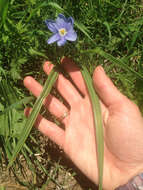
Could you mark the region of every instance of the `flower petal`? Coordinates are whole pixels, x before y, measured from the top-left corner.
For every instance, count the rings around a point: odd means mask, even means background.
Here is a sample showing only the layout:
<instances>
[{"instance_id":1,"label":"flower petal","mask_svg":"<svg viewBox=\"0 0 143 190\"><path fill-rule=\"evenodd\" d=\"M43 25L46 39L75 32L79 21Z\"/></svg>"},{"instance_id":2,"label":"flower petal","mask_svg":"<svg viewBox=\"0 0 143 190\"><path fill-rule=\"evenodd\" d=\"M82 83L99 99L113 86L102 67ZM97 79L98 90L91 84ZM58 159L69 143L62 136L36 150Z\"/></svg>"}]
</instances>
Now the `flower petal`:
<instances>
[{"instance_id":1,"label":"flower petal","mask_svg":"<svg viewBox=\"0 0 143 190\"><path fill-rule=\"evenodd\" d=\"M70 30L69 30L65 37L65 39L71 41L75 41L77 38L77 33L72 29Z\"/></svg>"},{"instance_id":2,"label":"flower petal","mask_svg":"<svg viewBox=\"0 0 143 190\"><path fill-rule=\"evenodd\" d=\"M49 19L48 18L45 22L48 28L51 32L56 33L58 31L57 28L55 21Z\"/></svg>"},{"instance_id":3,"label":"flower petal","mask_svg":"<svg viewBox=\"0 0 143 190\"><path fill-rule=\"evenodd\" d=\"M56 20L56 23L58 27L58 29L65 28L66 24L67 24L67 20L65 16L63 14L59 14Z\"/></svg>"},{"instance_id":4,"label":"flower petal","mask_svg":"<svg viewBox=\"0 0 143 190\"><path fill-rule=\"evenodd\" d=\"M58 41L57 42L58 47L59 46L63 46L66 42L66 40L67 39L63 38L61 39Z\"/></svg>"},{"instance_id":5,"label":"flower petal","mask_svg":"<svg viewBox=\"0 0 143 190\"><path fill-rule=\"evenodd\" d=\"M66 30L68 31L72 29L73 29L74 19L71 17L70 16L67 20L67 22L65 26Z\"/></svg>"},{"instance_id":6,"label":"flower petal","mask_svg":"<svg viewBox=\"0 0 143 190\"><path fill-rule=\"evenodd\" d=\"M47 43L50 44L55 42L61 39L60 38L60 37L58 33L55 34L48 39Z\"/></svg>"},{"instance_id":7,"label":"flower petal","mask_svg":"<svg viewBox=\"0 0 143 190\"><path fill-rule=\"evenodd\" d=\"M67 20L67 22L72 24L73 27L74 21L75 20L71 17L70 16Z\"/></svg>"},{"instance_id":8,"label":"flower petal","mask_svg":"<svg viewBox=\"0 0 143 190\"><path fill-rule=\"evenodd\" d=\"M66 22L67 22L67 18L62 14L60 13L58 16L58 17Z\"/></svg>"},{"instance_id":9,"label":"flower petal","mask_svg":"<svg viewBox=\"0 0 143 190\"><path fill-rule=\"evenodd\" d=\"M70 22L65 24L65 29L68 31L73 30L73 26Z\"/></svg>"}]
</instances>

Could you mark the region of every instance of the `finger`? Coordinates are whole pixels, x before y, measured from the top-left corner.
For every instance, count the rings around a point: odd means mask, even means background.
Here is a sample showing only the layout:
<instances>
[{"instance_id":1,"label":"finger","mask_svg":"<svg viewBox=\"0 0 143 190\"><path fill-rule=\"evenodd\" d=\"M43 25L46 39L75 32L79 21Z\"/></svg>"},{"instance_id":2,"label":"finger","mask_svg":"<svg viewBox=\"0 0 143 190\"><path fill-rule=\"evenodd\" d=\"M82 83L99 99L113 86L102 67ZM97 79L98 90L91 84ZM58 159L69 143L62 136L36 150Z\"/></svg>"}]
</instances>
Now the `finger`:
<instances>
[{"instance_id":1,"label":"finger","mask_svg":"<svg viewBox=\"0 0 143 190\"><path fill-rule=\"evenodd\" d=\"M64 68L69 74L73 81L81 92L82 92L83 95L86 95L87 93L87 91L85 83L79 68L76 66L72 59L65 57L61 60L62 65Z\"/></svg>"},{"instance_id":2,"label":"finger","mask_svg":"<svg viewBox=\"0 0 143 190\"><path fill-rule=\"evenodd\" d=\"M59 76L55 84L55 85L57 89L60 93L71 106L74 104L77 104L82 97L81 96L74 86L72 85L70 81L65 78L62 74L59 74ZM43 68L45 72L45 73L49 74L52 69L53 65L51 64L49 67L49 62L46 62L43 67Z\"/></svg>"},{"instance_id":3,"label":"finger","mask_svg":"<svg viewBox=\"0 0 143 190\"><path fill-rule=\"evenodd\" d=\"M104 71L104 69L100 66L98 66L95 70L93 76L94 85L97 92L99 96L105 105L108 106L113 105L113 104L121 102L124 98L125 100L125 96L121 94L119 90L117 89L109 78Z\"/></svg>"},{"instance_id":4,"label":"finger","mask_svg":"<svg viewBox=\"0 0 143 190\"><path fill-rule=\"evenodd\" d=\"M64 144L65 134L64 130L63 130L56 125L56 124L52 122L47 120L39 114L35 122L34 126L42 133L46 136L47 136L54 142L58 145L63 148ZM25 111L25 115L28 117L29 116L32 109L30 108L26 108Z\"/></svg>"},{"instance_id":5,"label":"finger","mask_svg":"<svg viewBox=\"0 0 143 190\"><path fill-rule=\"evenodd\" d=\"M63 114L68 112L68 109L64 106L62 102L61 102L55 97L49 94L47 98L46 97L43 103L48 110L54 115L58 118L60 118L64 115ZM27 76L24 80L24 84L27 89L35 96L38 97L42 91L43 89L43 88L34 78Z\"/></svg>"}]
</instances>

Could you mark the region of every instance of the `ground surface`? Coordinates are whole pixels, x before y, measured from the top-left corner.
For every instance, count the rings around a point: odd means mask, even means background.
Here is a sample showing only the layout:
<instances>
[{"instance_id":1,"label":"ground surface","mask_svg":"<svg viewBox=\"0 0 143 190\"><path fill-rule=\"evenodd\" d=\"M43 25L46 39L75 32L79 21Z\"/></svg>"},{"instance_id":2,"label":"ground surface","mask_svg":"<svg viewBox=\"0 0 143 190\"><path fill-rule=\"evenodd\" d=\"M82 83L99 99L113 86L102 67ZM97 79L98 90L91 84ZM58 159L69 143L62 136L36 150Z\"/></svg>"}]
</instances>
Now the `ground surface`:
<instances>
[{"instance_id":1,"label":"ground surface","mask_svg":"<svg viewBox=\"0 0 143 190\"><path fill-rule=\"evenodd\" d=\"M36 175L33 175L32 171L28 167L24 159L20 155L19 159L22 164L23 177L21 174L22 173L18 168L15 173L16 173L18 178L20 182L30 183L34 186L33 187L23 187L25 186L19 184L17 179L11 171L10 173L6 171L6 165L4 162L3 166L5 167L1 168L0 169L0 190L3 190L4 187L6 188L4 190L95 190L95 185L84 176L71 162L66 156L61 149L59 149L56 145L51 142L45 137L38 135L42 142L41 145L42 153L40 154L36 154L36 156L42 165L46 167L49 172L49 175L47 176L38 169L36 171ZM48 180L46 185L45 183L48 178L49 178L49 182Z\"/></svg>"}]
</instances>

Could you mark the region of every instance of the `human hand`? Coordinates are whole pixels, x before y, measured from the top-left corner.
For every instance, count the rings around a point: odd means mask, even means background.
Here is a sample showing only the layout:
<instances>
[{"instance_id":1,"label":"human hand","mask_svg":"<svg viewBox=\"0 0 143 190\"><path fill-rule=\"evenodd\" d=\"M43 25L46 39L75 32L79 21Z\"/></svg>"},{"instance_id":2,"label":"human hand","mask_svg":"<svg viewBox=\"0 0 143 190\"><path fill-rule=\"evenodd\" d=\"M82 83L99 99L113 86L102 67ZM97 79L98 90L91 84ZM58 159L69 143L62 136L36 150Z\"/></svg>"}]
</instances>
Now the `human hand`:
<instances>
[{"instance_id":1,"label":"human hand","mask_svg":"<svg viewBox=\"0 0 143 190\"><path fill-rule=\"evenodd\" d=\"M103 185L103 189L111 190L126 183L131 178L143 171L143 128L143 119L137 106L126 97L120 93L107 76L101 66L98 66L95 70L93 76L94 87L99 96L101 105L104 131L104 164ZM88 93L82 76L79 70L71 60L65 57L62 61L62 65L69 74L76 85L84 96L83 98L72 84L60 74L55 85L57 89L60 93L70 105L70 110L66 107L57 99L51 95L46 98L44 102L46 108L54 115L58 118L62 118L68 111L70 113L61 121L65 126L65 130L62 129L55 124L47 120L40 115L37 118L35 125L43 134L47 136L61 147L77 167L89 178L98 185L98 167L96 150L95 135L93 120L92 108ZM37 98L42 90L42 86L31 77L26 77L24 80L24 84L27 89L29 89ZM53 66L48 61L44 65L44 70L48 75Z\"/></svg>"}]
</instances>

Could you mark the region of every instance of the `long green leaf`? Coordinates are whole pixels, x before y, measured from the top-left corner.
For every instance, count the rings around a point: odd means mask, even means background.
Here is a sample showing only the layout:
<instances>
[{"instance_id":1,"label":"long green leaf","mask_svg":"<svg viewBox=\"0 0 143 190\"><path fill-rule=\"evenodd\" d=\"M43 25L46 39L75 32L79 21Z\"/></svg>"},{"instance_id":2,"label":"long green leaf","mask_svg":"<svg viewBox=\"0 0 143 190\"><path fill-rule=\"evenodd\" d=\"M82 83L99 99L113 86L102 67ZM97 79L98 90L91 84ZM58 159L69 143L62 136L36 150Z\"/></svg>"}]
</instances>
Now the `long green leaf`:
<instances>
[{"instance_id":1,"label":"long green leaf","mask_svg":"<svg viewBox=\"0 0 143 190\"><path fill-rule=\"evenodd\" d=\"M11 167L17 156L24 144L32 128L39 113L43 103L43 101L49 93L58 76L57 70L53 69L50 74L47 80L46 81L42 92L38 99L36 101L34 105L31 113L24 127L23 126L23 130L21 136L11 158L8 165L8 168Z\"/></svg>"},{"instance_id":2,"label":"long green leaf","mask_svg":"<svg viewBox=\"0 0 143 190\"><path fill-rule=\"evenodd\" d=\"M92 105L93 112L94 116L94 125L96 133L95 132L96 136L97 154L98 165L99 183L99 190L102 190L103 172L104 154L104 144L103 129L102 122L101 111L99 99L97 95L93 86L92 78L91 77L88 71L84 65L82 65L82 72L81 70L84 79L86 83L87 87L90 97Z\"/></svg>"},{"instance_id":3,"label":"long green leaf","mask_svg":"<svg viewBox=\"0 0 143 190\"><path fill-rule=\"evenodd\" d=\"M118 59L102 50L101 48L97 47L98 48L82 51L80 52L83 53L96 53L102 56L108 60L115 64L119 67L120 67L125 70L128 71L133 72L131 73L135 74L136 77L142 80L143 80L143 75L142 75L131 68L120 59Z\"/></svg>"}]
</instances>

